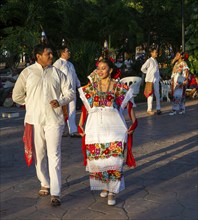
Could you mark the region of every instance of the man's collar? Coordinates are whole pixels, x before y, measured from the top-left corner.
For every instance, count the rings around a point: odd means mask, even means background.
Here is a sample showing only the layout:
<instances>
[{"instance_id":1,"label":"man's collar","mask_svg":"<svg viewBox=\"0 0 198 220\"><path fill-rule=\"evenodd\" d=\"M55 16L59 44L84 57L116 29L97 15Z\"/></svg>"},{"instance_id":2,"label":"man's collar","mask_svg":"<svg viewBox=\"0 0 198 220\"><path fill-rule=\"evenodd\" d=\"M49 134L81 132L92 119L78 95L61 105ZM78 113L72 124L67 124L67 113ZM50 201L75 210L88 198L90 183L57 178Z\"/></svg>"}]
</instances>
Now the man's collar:
<instances>
[{"instance_id":1,"label":"man's collar","mask_svg":"<svg viewBox=\"0 0 198 220\"><path fill-rule=\"evenodd\" d=\"M42 65L37 62L35 62L35 63L39 69L46 69L52 65L49 65L43 68Z\"/></svg>"},{"instance_id":2,"label":"man's collar","mask_svg":"<svg viewBox=\"0 0 198 220\"><path fill-rule=\"evenodd\" d=\"M61 60L64 61L68 61L65 59L60 57Z\"/></svg>"}]
</instances>

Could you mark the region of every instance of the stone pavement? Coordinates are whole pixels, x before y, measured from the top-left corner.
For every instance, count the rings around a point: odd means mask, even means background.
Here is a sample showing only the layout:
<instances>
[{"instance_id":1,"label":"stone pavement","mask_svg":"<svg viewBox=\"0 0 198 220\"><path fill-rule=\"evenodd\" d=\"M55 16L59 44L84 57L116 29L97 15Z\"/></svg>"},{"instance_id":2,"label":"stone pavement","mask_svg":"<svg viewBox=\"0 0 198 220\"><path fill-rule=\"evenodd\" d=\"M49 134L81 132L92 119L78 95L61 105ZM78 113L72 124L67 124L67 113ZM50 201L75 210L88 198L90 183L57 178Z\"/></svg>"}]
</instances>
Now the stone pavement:
<instances>
[{"instance_id":1,"label":"stone pavement","mask_svg":"<svg viewBox=\"0 0 198 220\"><path fill-rule=\"evenodd\" d=\"M162 102L162 108L163 114L159 116L147 116L145 112L146 108L146 103L139 104L135 109L139 124L134 136L134 147L133 151L137 162L137 167L134 169L124 168L124 172L126 184L126 189L117 196L117 205L113 207L108 207L106 199L99 197L99 192L95 191L90 191L89 186L88 174L82 164L81 143L81 139L67 137L63 137L62 144L62 205L59 207L50 207L50 196L44 198L38 197L39 183L35 175L35 170L33 165L28 168L25 163L23 155L23 146L22 139L24 110L20 108L12 108L10 109L0 108L0 113L10 110L20 112L20 117L16 118L0 118L0 142L1 186L0 192L1 202L1 219L12 219L21 220L25 219L46 220L90 220L101 219L106 220L110 219L125 220L198 220L198 196L197 192L198 176L197 170L198 160L198 148L197 144L198 136L198 122L197 118L198 108L198 100L188 100L186 104L188 112L184 115L169 116L168 113L171 108L171 104L166 102ZM77 112L77 118L79 118L79 112Z\"/></svg>"}]
</instances>

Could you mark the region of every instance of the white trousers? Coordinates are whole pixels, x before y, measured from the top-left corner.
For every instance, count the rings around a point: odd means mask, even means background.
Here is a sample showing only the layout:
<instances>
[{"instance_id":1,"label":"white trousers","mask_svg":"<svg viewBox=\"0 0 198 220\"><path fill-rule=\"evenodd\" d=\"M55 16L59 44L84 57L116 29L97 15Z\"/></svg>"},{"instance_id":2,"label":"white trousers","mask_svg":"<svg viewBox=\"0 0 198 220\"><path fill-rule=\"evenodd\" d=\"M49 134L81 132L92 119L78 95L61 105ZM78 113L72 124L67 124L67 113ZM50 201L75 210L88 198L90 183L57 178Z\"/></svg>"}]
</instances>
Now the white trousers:
<instances>
[{"instance_id":1,"label":"white trousers","mask_svg":"<svg viewBox=\"0 0 198 220\"><path fill-rule=\"evenodd\" d=\"M74 100L69 103L68 106L68 118L67 122L69 133L70 134L76 132L77 132L76 117L76 95L74 99Z\"/></svg>"},{"instance_id":2,"label":"white trousers","mask_svg":"<svg viewBox=\"0 0 198 220\"><path fill-rule=\"evenodd\" d=\"M34 139L35 153L34 157L37 176L40 181L42 186L50 188L50 193L51 195L60 196L61 192L61 146L62 134L64 129L64 125L60 126L56 125L48 125L42 126L38 125L34 125Z\"/></svg>"},{"instance_id":3,"label":"white trousers","mask_svg":"<svg viewBox=\"0 0 198 220\"><path fill-rule=\"evenodd\" d=\"M156 99L156 110L160 110L161 106L160 108L160 99L159 86L159 82L155 82L154 85L154 92ZM153 94L151 95L147 98L147 111L152 111L153 98Z\"/></svg>"}]
</instances>

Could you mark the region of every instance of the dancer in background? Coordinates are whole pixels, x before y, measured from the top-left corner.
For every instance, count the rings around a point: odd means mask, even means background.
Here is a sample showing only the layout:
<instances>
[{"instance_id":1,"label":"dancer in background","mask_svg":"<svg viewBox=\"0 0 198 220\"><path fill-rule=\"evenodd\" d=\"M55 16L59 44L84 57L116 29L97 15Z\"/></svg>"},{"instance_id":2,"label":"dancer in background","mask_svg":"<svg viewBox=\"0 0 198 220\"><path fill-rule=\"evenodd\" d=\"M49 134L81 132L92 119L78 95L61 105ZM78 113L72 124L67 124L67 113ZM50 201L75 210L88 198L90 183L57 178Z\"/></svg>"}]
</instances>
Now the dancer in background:
<instances>
[{"instance_id":1,"label":"dancer in background","mask_svg":"<svg viewBox=\"0 0 198 220\"><path fill-rule=\"evenodd\" d=\"M145 80L146 84L144 93L147 98L147 113L150 115L154 115L155 113L156 112L152 111L153 97L153 92L156 98L156 105L157 115L161 115L160 98L159 85L160 77L158 63L156 59L156 58L158 55L157 51L155 48L151 48L150 50L150 55L152 56L148 59L146 61L142 66L141 69L142 72L146 74Z\"/></svg>"},{"instance_id":2,"label":"dancer in background","mask_svg":"<svg viewBox=\"0 0 198 220\"><path fill-rule=\"evenodd\" d=\"M74 96L74 100L69 103L68 106L68 114L67 123L70 137L80 137L80 136L77 131L76 118L76 93L77 87L78 89L81 85L81 84L76 73L74 66L70 61L68 61L70 57L70 52L67 46L62 46L59 50L59 55L60 57L53 65L59 69L67 76L70 81L75 94ZM63 136L67 135L64 132Z\"/></svg>"},{"instance_id":3,"label":"dancer in background","mask_svg":"<svg viewBox=\"0 0 198 220\"><path fill-rule=\"evenodd\" d=\"M172 81L172 89L173 97L172 108L172 112L169 113L170 116L176 115L177 111L179 111L179 114L185 114L185 90L187 86L188 82L189 70L187 63L184 61L185 57L186 54L183 52L177 52L175 57L172 61L172 65L173 63L174 65L171 77Z\"/></svg>"}]
</instances>

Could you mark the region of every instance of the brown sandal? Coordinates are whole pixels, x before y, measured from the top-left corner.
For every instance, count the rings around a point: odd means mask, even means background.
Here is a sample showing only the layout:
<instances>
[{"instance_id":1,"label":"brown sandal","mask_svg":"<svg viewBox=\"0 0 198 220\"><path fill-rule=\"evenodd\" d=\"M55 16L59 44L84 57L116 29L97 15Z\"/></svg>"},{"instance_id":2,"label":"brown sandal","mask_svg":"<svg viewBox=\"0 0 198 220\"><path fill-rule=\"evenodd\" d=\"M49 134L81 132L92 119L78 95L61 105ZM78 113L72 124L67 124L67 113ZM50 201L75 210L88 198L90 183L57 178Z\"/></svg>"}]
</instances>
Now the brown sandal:
<instances>
[{"instance_id":1,"label":"brown sandal","mask_svg":"<svg viewBox=\"0 0 198 220\"><path fill-rule=\"evenodd\" d=\"M46 196L50 194L50 189L42 186L40 190L39 191L39 195L42 196Z\"/></svg>"},{"instance_id":2,"label":"brown sandal","mask_svg":"<svg viewBox=\"0 0 198 220\"><path fill-rule=\"evenodd\" d=\"M60 206L61 205L61 201L59 196L51 196L51 205L54 206Z\"/></svg>"}]
</instances>

